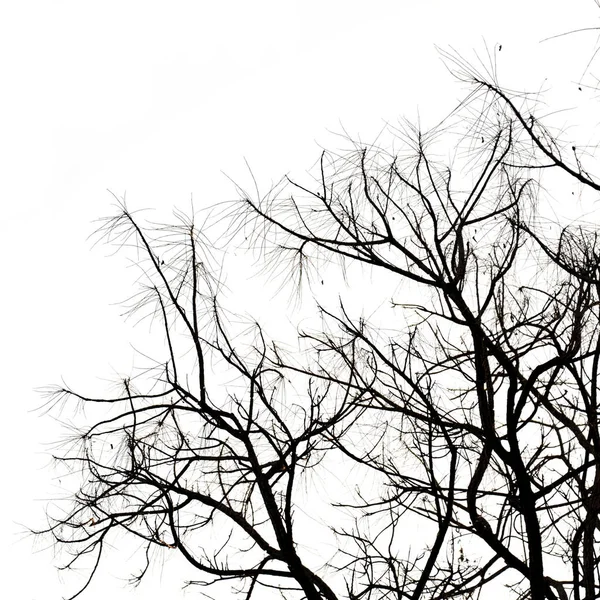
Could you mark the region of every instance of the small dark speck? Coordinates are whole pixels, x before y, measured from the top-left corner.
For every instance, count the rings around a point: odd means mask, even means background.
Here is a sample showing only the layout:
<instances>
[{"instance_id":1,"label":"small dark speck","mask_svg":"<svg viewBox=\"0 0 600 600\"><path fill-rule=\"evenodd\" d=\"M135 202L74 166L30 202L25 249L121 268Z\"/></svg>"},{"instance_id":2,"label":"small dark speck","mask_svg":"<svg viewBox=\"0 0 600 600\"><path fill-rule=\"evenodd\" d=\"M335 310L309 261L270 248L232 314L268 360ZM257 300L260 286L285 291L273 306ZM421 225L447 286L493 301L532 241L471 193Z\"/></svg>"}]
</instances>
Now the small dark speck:
<instances>
[{"instance_id":1,"label":"small dark speck","mask_svg":"<svg viewBox=\"0 0 600 600\"><path fill-rule=\"evenodd\" d=\"M321 284L324 285L324 281L322 280L321 279Z\"/></svg>"},{"instance_id":2,"label":"small dark speck","mask_svg":"<svg viewBox=\"0 0 600 600\"><path fill-rule=\"evenodd\" d=\"M582 90L581 86L578 86L578 90L581 91L582 91Z\"/></svg>"},{"instance_id":3,"label":"small dark speck","mask_svg":"<svg viewBox=\"0 0 600 600\"><path fill-rule=\"evenodd\" d=\"M502 44L500 44L498 48L499 51L503 50L502 49Z\"/></svg>"}]
</instances>

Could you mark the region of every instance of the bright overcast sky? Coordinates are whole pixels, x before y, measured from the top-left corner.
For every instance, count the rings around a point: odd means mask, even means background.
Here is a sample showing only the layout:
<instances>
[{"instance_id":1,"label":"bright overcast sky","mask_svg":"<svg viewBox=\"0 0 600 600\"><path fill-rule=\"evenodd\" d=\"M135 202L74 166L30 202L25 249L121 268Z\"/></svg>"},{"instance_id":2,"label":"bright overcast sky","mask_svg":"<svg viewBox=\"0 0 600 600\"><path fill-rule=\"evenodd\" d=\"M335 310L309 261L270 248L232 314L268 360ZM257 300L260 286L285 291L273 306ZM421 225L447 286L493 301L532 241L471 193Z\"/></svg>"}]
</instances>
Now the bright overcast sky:
<instances>
[{"instance_id":1,"label":"bright overcast sky","mask_svg":"<svg viewBox=\"0 0 600 600\"><path fill-rule=\"evenodd\" d=\"M59 598L73 588L68 579L61 588L49 552L34 553L31 540L21 541L22 525L43 524L44 498L58 494L45 445L57 431L51 420L30 411L41 403L33 389L64 379L79 387L101 376L127 372L131 362L128 332L114 303L128 296L131 277L100 247L91 250L92 220L110 214L111 195L127 195L130 208L188 208L191 196L197 209L235 197L235 189L223 173L247 183L246 159L264 188L287 172L303 173L319 157L320 145L336 149L342 130L369 142L386 123L396 124L404 116L430 124L453 108L463 92L444 68L434 46L451 47L472 58L502 44L502 53L496 53L501 84L534 91L544 87L563 90L568 99L595 48L595 32L540 43L541 39L573 29L599 25L600 11L591 0L438 0L434 1L346 0L116 1L13 0L0 7L0 45L2 89L0 96L0 186L3 209L0 240L4 274L2 367L5 384L4 434L0 440L3 474L0 501L2 596L32 600ZM163 573L158 566L150 583L134 593L113 577L103 574L85 598L184 598L167 562Z\"/></svg>"}]
</instances>

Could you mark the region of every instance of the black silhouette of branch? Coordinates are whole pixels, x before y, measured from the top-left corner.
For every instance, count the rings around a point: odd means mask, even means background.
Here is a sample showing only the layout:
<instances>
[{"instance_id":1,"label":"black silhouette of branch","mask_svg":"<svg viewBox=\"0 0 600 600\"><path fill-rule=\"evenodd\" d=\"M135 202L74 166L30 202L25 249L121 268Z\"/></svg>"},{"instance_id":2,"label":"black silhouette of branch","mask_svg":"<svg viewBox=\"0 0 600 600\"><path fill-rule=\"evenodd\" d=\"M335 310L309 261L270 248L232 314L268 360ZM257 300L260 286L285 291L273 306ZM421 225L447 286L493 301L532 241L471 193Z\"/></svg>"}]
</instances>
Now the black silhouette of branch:
<instances>
[{"instance_id":1,"label":"black silhouette of branch","mask_svg":"<svg viewBox=\"0 0 600 600\"><path fill-rule=\"evenodd\" d=\"M404 149L396 155L368 145L340 155L323 152L313 181L288 180L264 197L246 195L220 213L233 245L241 237L261 254L265 271L313 291L317 318L298 332L298 352L290 352L254 322L241 329L220 303L220 283L209 249L213 247L190 218L180 215L179 225L145 227L122 202L117 216L106 221L99 232L110 242L136 249L144 278L131 310L161 323L165 354L141 378L125 379L116 398L92 398L64 387L53 391L54 402L73 401L100 409L100 417L78 433L74 445L57 458L83 479L66 512L51 514L47 533L73 554L67 568L95 557L82 593L97 572L104 546L119 533L140 540L147 558L136 582L146 574L154 551L176 551L201 574L201 583L234 581L246 599L277 593L286 598L371 600L493 597L503 585L515 598L591 600L600 596L600 433L598 423L598 373L600 361L600 247L597 224L548 218L545 176L595 195L600 185L588 162L535 114L534 99L500 87L493 71L481 73L456 54L443 54L450 67L473 91L450 120L428 133L409 128L399 134ZM336 548L331 556L311 557L305 543L308 526L314 543L335 532ZM318 292L318 282L341 270L346 280L333 301ZM435 157L443 136L455 136L454 154L447 164ZM304 518L318 499L323 519L321 530ZM356 310L353 293L362 294L369 309ZM367 290L365 268L377 283ZM326 495L315 482L332 483Z\"/></svg>"}]
</instances>

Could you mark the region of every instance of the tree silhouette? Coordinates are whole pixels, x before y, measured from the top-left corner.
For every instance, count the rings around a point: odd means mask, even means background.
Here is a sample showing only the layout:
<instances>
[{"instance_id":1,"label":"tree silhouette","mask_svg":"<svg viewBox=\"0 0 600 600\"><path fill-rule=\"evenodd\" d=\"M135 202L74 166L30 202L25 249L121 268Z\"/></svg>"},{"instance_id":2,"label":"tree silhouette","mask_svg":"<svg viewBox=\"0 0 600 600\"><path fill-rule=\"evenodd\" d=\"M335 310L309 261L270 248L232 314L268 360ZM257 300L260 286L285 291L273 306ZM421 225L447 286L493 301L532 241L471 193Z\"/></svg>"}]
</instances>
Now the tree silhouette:
<instances>
[{"instance_id":1,"label":"tree silhouette","mask_svg":"<svg viewBox=\"0 0 600 600\"><path fill-rule=\"evenodd\" d=\"M89 577L73 598L86 589L115 535L139 539L145 563L133 581L141 581L158 552L177 552L197 571L199 584L229 583L244 599L276 597L339 600L479 598L504 591L514 598L591 600L600 597L599 549L600 511L600 434L598 422L598 377L600 357L600 245L597 224L555 216L552 197L594 199L600 185L589 169L594 156L563 140L538 114L535 97L504 90L490 72L482 73L454 54L442 54L456 77L471 86L468 97L445 122L427 133L410 127L396 133L396 152L361 144L344 153L324 152L309 183L287 180L264 196L241 193L239 200L212 213L213 222L226 225L228 247L243 244L259 252L266 273L311 293L317 307L299 333L296 347L272 340L258 323L245 322L220 305L221 280L204 227L180 213L174 226L145 225L124 203L99 231L110 242L134 250L143 276L131 310L159 323L165 349L152 368L122 382L120 395L95 399L63 386L50 392L50 404L79 402L101 415L75 434L72 446L57 458L82 480L63 511L50 507L48 533L73 556L65 565L89 564ZM336 290L336 302L318 301L318 285L342 273L348 282ZM367 316L353 305L362 297L375 309Z\"/></svg>"}]
</instances>

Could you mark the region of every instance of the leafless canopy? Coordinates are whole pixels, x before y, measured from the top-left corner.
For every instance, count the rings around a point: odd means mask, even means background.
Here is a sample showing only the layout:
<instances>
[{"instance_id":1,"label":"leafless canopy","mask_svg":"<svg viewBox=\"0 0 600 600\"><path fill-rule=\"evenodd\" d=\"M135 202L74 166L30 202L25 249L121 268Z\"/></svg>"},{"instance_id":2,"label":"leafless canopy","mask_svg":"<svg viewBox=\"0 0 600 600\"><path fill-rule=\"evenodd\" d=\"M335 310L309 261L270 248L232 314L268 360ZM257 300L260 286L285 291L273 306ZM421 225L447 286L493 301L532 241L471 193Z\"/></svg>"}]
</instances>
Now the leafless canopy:
<instances>
[{"instance_id":1,"label":"leafless canopy","mask_svg":"<svg viewBox=\"0 0 600 600\"><path fill-rule=\"evenodd\" d=\"M52 401L81 402L100 417L79 431L71 447L57 459L80 478L80 485L66 505L50 507L47 532L72 555L66 565L87 564L90 576L73 597L84 591L102 564L102 554L116 538L137 538L146 560L134 579L139 582L160 552L178 553L198 574L192 584L229 586L244 598L385 600L496 597L591 600L600 597L600 433L598 423L598 376L600 357L600 244L597 224L562 217L553 207L593 206L600 184L590 170L593 156L564 141L540 116L536 98L502 89L492 73L479 73L455 55L444 56L455 74L472 92L447 121L428 133L407 127L396 134L394 154L374 145L337 153L324 152L309 182L289 181L263 197L242 192L239 202L218 212L219 223L227 222L230 246L244 244L258 251L266 273L312 293L302 307L310 317L299 331L296 347L272 340L258 323L241 324L220 303L220 277L210 254L211 245L191 218L170 227L144 225L124 204L100 231L112 242L135 249L143 277L133 308L153 317L164 351L152 368L123 382L116 397L93 398L64 387L53 391ZM344 272L347 281L327 298L325 278ZM369 315L355 307L364 296Z\"/></svg>"}]
</instances>

